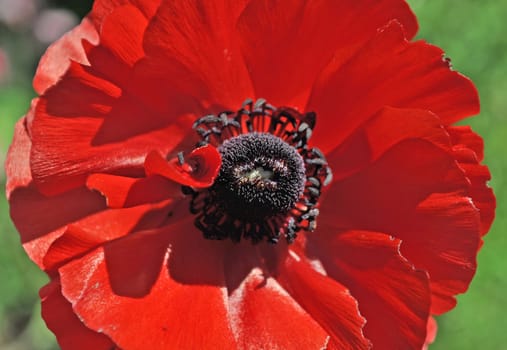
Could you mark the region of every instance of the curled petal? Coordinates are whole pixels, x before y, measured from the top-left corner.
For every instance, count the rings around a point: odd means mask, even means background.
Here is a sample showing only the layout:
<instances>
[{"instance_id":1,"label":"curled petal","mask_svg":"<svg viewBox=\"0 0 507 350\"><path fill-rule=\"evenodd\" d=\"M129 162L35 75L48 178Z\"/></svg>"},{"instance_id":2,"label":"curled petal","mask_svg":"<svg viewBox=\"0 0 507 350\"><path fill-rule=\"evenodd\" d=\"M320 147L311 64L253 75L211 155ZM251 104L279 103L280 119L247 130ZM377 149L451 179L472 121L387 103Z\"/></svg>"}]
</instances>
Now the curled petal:
<instances>
[{"instance_id":1,"label":"curled petal","mask_svg":"<svg viewBox=\"0 0 507 350\"><path fill-rule=\"evenodd\" d=\"M182 185L198 188L205 188L212 185L220 169L221 163L221 157L217 149L210 145L206 145L195 149L191 152L186 160L175 158L168 161L163 158L157 151L150 152L146 158L145 163L145 170L147 175L160 175Z\"/></svg>"},{"instance_id":2,"label":"curled petal","mask_svg":"<svg viewBox=\"0 0 507 350\"><path fill-rule=\"evenodd\" d=\"M177 198L181 197L181 189L178 183L171 182L160 176L150 176L146 178L134 178L105 174L93 174L88 177L86 184L88 188L99 191L106 199L108 208L118 208L131 207L144 204L160 202L169 198Z\"/></svg>"}]
</instances>

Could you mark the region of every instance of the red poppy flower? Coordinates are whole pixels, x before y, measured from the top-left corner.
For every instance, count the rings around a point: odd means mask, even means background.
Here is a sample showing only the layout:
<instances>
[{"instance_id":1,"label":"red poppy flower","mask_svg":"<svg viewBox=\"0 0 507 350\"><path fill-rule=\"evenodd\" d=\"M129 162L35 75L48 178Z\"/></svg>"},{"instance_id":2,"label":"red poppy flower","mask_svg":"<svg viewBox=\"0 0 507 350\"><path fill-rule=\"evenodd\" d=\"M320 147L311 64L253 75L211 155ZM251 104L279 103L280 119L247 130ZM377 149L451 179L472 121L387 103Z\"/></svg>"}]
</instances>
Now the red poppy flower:
<instances>
[{"instance_id":1,"label":"red poppy flower","mask_svg":"<svg viewBox=\"0 0 507 350\"><path fill-rule=\"evenodd\" d=\"M490 174L483 164L483 140L469 128L452 124L479 111L478 95L471 81L451 69L441 50L422 41L411 42L418 25L407 4L401 0L245 1L198 1L98 0L84 22L53 45L42 58L33 83L39 96L26 116L18 124L7 162L7 190L13 218L29 255L52 279L41 291L43 317L64 349L175 349L179 348L262 349L419 349L436 334L433 317L454 308L456 294L465 292L476 269L476 254L494 216L495 198L486 184Z\"/></svg>"}]
</instances>

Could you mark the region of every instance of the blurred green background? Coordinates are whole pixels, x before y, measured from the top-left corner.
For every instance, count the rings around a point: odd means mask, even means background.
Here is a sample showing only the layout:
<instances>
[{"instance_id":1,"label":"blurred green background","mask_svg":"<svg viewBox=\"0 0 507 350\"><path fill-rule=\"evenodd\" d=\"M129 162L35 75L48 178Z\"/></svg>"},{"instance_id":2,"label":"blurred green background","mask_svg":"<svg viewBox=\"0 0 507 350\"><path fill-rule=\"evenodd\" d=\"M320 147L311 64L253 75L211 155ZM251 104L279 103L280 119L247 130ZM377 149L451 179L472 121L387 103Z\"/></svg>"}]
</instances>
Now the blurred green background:
<instances>
[{"instance_id":1,"label":"blurred green background","mask_svg":"<svg viewBox=\"0 0 507 350\"><path fill-rule=\"evenodd\" d=\"M507 188L507 25L507 0L409 0L420 22L419 37L443 48L452 60L454 68L472 78L481 93L482 115L465 121L486 139L486 161L493 175L491 185L495 190L498 200L497 218L480 254L477 274L468 292L460 297L458 305L453 311L439 318L439 334L431 350L464 349L507 349L507 283L506 234L507 226L505 193ZM48 44L79 21L92 5L90 1L0 0L0 160L2 164L12 136L13 124L26 111L33 96L31 81L38 59ZM57 348L53 335L47 330L40 316L38 290L46 281L45 276L31 263L22 250L15 230L9 220L8 207L2 190L0 197L0 350L51 350ZM3 169L0 173L0 184L5 185Z\"/></svg>"}]
</instances>

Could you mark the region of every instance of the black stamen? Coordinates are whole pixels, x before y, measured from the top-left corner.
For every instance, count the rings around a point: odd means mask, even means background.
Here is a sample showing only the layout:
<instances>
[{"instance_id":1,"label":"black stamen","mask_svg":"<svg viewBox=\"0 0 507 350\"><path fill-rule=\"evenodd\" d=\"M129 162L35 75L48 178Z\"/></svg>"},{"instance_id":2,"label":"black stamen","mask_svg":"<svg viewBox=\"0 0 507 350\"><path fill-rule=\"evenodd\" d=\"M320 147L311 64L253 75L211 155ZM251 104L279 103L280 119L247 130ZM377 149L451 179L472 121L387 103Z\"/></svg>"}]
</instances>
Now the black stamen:
<instances>
[{"instance_id":1,"label":"black stamen","mask_svg":"<svg viewBox=\"0 0 507 350\"><path fill-rule=\"evenodd\" d=\"M213 186L205 190L198 191L188 187L183 187L183 193L192 196L190 211L196 215L195 224L203 233L204 237L210 239L230 239L237 243L242 238L248 238L254 243L266 240L271 243L277 243L282 234L289 244L296 239L297 231L304 230L313 231L316 227L316 219L319 213L317 205L323 187L332 182L332 173L322 152L315 148L308 149L308 142L316 123L316 116L313 112L302 114L291 108L275 108L262 99L255 101L247 99L238 112L225 111L217 115L209 115L201 118L195 122L193 127L201 138L198 147L209 143L219 148L223 159L221 170Z\"/></svg>"}]
</instances>

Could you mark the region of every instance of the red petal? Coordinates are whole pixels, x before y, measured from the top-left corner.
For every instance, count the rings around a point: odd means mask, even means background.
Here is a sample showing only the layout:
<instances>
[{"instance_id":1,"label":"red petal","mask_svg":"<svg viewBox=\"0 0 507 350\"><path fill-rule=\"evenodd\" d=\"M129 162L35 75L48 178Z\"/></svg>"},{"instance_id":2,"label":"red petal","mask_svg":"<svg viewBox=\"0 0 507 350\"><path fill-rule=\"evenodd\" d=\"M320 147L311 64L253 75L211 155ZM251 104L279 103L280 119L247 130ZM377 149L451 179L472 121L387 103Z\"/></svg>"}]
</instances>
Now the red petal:
<instances>
[{"instance_id":1,"label":"red petal","mask_svg":"<svg viewBox=\"0 0 507 350\"><path fill-rule=\"evenodd\" d=\"M221 157L216 148L210 145L207 145L193 150L188 157L184 164L179 164L179 159L172 159L170 162L165 159L156 151L149 153L145 161L145 168L147 176L154 175L160 175L182 185L198 188L205 188L212 185L220 169L221 163Z\"/></svg>"},{"instance_id":2,"label":"red petal","mask_svg":"<svg viewBox=\"0 0 507 350\"><path fill-rule=\"evenodd\" d=\"M47 89L55 84L64 74L72 61L86 64L88 60L81 44L82 40L86 40L95 44L99 40L97 31L89 19L85 17L80 25L75 28L51 45L41 59L34 78L33 84L35 91L39 94L44 93Z\"/></svg>"},{"instance_id":3,"label":"red petal","mask_svg":"<svg viewBox=\"0 0 507 350\"><path fill-rule=\"evenodd\" d=\"M164 1L156 16L151 22L145 36L144 46L147 56L144 70L152 73L154 79L158 78L159 84L155 85L158 89L166 85L195 97L209 106L214 110L228 108L237 109L239 104L248 97L253 96L248 76L235 36L234 26L245 1L205 2L194 0L188 1Z\"/></svg>"},{"instance_id":4,"label":"red petal","mask_svg":"<svg viewBox=\"0 0 507 350\"><path fill-rule=\"evenodd\" d=\"M479 244L479 216L476 209L468 198L459 195L447 194L433 194L419 204L415 212L410 215L406 215L405 220L400 220L400 228L393 228L392 232L403 240L402 253L419 268L427 270L430 275L433 296L432 305L432 313L437 314L446 312L454 307L456 303L454 295L465 292L476 270L476 257Z\"/></svg>"},{"instance_id":5,"label":"red petal","mask_svg":"<svg viewBox=\"0 0 507 350\"><path fill-rule=\"evenodd\" d=\"M157 280L162 269L168 247L168 241L162 230L154 230L152 231L137 232L125 239L121 239L104 247L106 268L108 272L109 280L113 293L120 296L137 297L141 298L149 294L151 289Z\"/></svg>"},{"instance_id":6,"label":"red petal","mask_svg":"<svg viewBox=\"0 0 507 350\"><path fill-rule=\"evenodd\" d=\"M477 210L466 196L470 184L452 157L442 149L422 140L408 140L398 144L385 153L378 161L352 177L334 183L321 206L320 224L328 223L334 227L340 227L388 232L403 240L402 251L404 256L418 268L427 270L430 276L433 295L432 312L437 314L448 310L454 306L454 295L465 291L475 271L475 261L479 240L479 216Z\"/></svg>"},{"instance_id":7,"label":"red petal","mask_svg":"<svg viewBox=\"0 0 507 350\"><path fill-rule=\"evenodd\" d=\"M84 41L90 65L84 66L74 63L56 86L45 93L36 113L32 129L34 144L32 158L34 179L41 190L46 194L55 194L82 184L90 172L124 173L142 171L141 165L147 153L154 149L167 153L183 139L183 134L192 130L186 128L195 118L189 112L199 112L194 103L172 86L163 89L157 84L157 89L164 92L164 99L157 104L143 97L143 92L152 83L133 67L144 55L142 44L144 34L148 21L145 17L147 10L143 6L139 9L131 5L120 6L115 2L106 5L103 1L103 12L109 14L101 19L100 44L95 47ZM167 103L172 99L177 102Z\"/></svg>"},{"instance_id":8,"label":"red petal","mask_svg":"<svg viewBox=\"0 0 507 350\"><path fill-rule=\"evenodd\" d=\"M11 207L11 216L21 236L22 242L26 242L44 235L67 224L78 220L86 216L104 209L105 207L103 198L99 194L93 193L87 189L83 188L79 188L54 197L46 197L37 192L32 186L24 188L18 188L11 193L10 203Z\"/></svg>"},{"instance_id":9,"label":"red petal","mask_svg":"<svg viewBox=\"0 0 507 350\"><path fill-rule=\"evenodd\" d=\"M478 161L482 163L484 156L484 142L482 138L478 134L474 133L470 126L450 126L446 128L451 138L452 145L463 145L471 149L476 155Z\"/></svg>"},{"instance_id":10,"label":"red petal","mask_svg":"<svg viewBox=\"0 0 507 350\"><path fill-rule=\"evenodd\" d=\"M127 135L149 131L166 126L168 122L176 116L186 113L200 113L199 104L174 86L167 83L172 80L154 83L150 78L148 72L144 69L141 60L145 55L143 45L144 35L148 24L147 9L150 5L143 4L143 6L137 8L130 5L115 7L104 21L100 45L96 46L86 45L90 65L87 69L89 73L113 83L122 89L122 103L114 105L116 112L106 118L102 127L102 134L110 139L112 134L116 135L120 134ZM138 118L143 115L149 115L149 118ZM156 95L159 99L153 99ZM104 130L109 130L108 134Z\"/></svg>"},{"instance_id":11,"label":"red petal","mask_svg":"<svg viewBox=\"0 0 507 350\"><path fill-rule=\"evenodd\" d=\"M118 111L117 118L107 118L105 122L106 126L117 134L124 133L140 132L155 129L165 125L170 118L186 113L205 113L199 105L199 101L194 98L196 85L189 96L173 84L177 80L174 75L164 83L160 82L161 72L158 68L153 71L142 59L139 63L139 58L144 57L144 50L142 46L147 26L159 5L160 1L149 2L136 0L129 1L95 1L92 17L104 22L100 46L92 47L86 44L91 67L88 70L94 75L99 76L122 87L123 94L126 98L121 105L126 105L124 111ZM150 118L128 118L133 108L138 115L150 114ZM119 119L125 120L125 113L129 121L118 126ZM134 20L125 21L125 17L131 19L132 16ZM129 2L133 5L121 6ZM121 33L116 32L121 27ZM168 64L167 60L162 64Z\"/></svg>"},{"instance_id":12,"label":"red petal","mask_svg":"<svg viewBox=\"0 0 507 350\"><path fill-rule=\"evenodd\" d=\"M327 152L338 145L356 129L386 105L396 107L428 110L438 115L446 125L479 112L479 104L477 92L471 81L458 73L450 70L448 62L442 59L443 53L441 49L422 42L407 43L402 29L398 23L392 22L345 64L337 67L328 67L322 74L314 89L306 110L313 110L318 114L321 127L316 128L314 138L319 140L319 148ZM339 129L331 126L340 125Z\"/></svg>"},{"instance_id":13,"label":"red petal","mask_svg":"<svg viewBox=\"0 0 507 350\"><path fill-rule=\"evenodd\" d=\"M114 83L123 88L122 95L127 94L126 87L139 84L139 82L132 82L132 66L144 56L144 51L142 44L145 31L148 25L148 20L140 9L130 5L125 5L116 8L105 18L102 27L99 45L95 46L88 43L83 43L86 49L90 67L88 69L92 74L103 78ZM136 98L132 96L129 98Z\"/></svg>"},{"instance_id":14,"label":"red petal","mask_svg":"<svg viewBox=\"0 0 507 350\"><path fill-rule=\"evenodd\" d=\"M315 320L331 335L330 341L339 349L369 349L371 345L368 339L363 336L363 327L366 321L359 313L357 300L349 294L349 290L340 283L325 276L314 270L295 253L291 252L282 266L278 279L282 285L290 294L311 316Z\"/></svg>"},{"instance_id":15,"label":"red petal","mask_svg":"<svg viewBox=\"0 0 507 350\"><path fill-rule=\"evenodd\" d=\"M395 145L407 139L423 139L448 151L451 149L449 137L442 126L439 118L431 112L422 110L400 109L385 107L369 120L340 146L328 154L326 156L333 172L333 179L337 181L351 175L364 168L379 158L387 151Z\"/></svg>"},{"instance_id":16,"label":"red petal","mask_svg":"<svg viewBox=\"0 0 507 350\"><path fill-rule=\"evenodd\" d=\"M105 18L113 12L114 10L123 5L130 4L134 6L143 13L147 20L154 16L157 9L160 5L160 0L142 1L144 0L96 0L93 4L93 8L89 16L97 28L100 29L103 22Z\"/></svg>"},{"instance_id":17,"label":"red petal","mask_svg":"<svg viewBox=\"0 0 507 350\"><path fill-rule=\"evenodd\" d=\"M458 126L447 128L454 146L452 151L454 156L470 181L471 185L468 194L472 199L473 203L479 210L481 221L481 234L484 235L488 232L495 216L496 200L492 190L488 185L488 181L492 178L488 168L480 163L483 158L483 143L482 138L473 132L469 127Z\"/></svg>"},{"instance_id":18,"label":"red petal","mask_svg":"<svg viewBox=\"0 0 507 350\"><path fill-rule=\"evenodd\" d=\"M292 347L296 344L303 349L320 349L328 342L329 336L323 329L279 284L265 268L263 261L256 248L252 246L250 242L242 242L238 244L229 245L229 250L225 260L225 267L227 286L229 294L229 316L232 328L240 349L256 348L261 349L287 349ZM270 246L271 253L280 246Z\"/></svg>"},{"instance_id":19,"label":"red petal","mask_svg":"<svg viewBox=\"0 0 507 350\"><path fill-rule=\"evenodd\" d=\"M43 259L44 269L48 270L52 270L71 260L84 254L102 244L106 242L114 240L130 233L158 227L166 221L170 210L170 201L166 201L155 205L145 205L127 209L117 210L106 210L69 225L63 234L50 245ZM174 221L174 214L172 217Z\"/></svg>"},{"instance_id":20,"label":"red petal","mask_svg":"<svg viewBox=\"0 0 507 350\"><path fill-rule=\"evenodd\" d=\"M159 176L151 176L147 178L133 178L104 174L93 174L88 177L86 184L88 188L96 190L106 197L107 205L110 208L117 208L130 207L150 203L160 202L164 200L182 197L180 185L169 181Z\"/></svg>"},{"instance_id":21,"label":"red petal","mask_svg":"<svg viewBox=\"0 0 507 350\"><path fill-rule=\"evenodd\" d=\"M42 302L42 315L48 327L56 336L59 344L62 350L111 350L116 348L108 337L100 333L95 332L86 327L73 312L71 305L62 295L58 281L54 280L40 290L40 295Z\"/></svg>"},{"instance_id":22,"label":"red petal","mask_svg":"<svg viewBox=\"0 0 507 350\"><path fill-rule=\"evenodd\" d=\"M100 46L109 49L115 58L124 63L131 66L144 56L144 51L142 47L144 32L148 24L148 21L140 10L133 6L126 5L115 9L105 20L102 26L100 38Z\"/></svg>"},{"instance_id":23,"label":"red petal","mask_svg":"<svg viewBox=\"0 0 507 350\"><path fill-rule=\"evenodd\" d=\"M346 61L370 38L375 35L377 29L393 19L398 19L405 27L410 38L417 32L416 19L406 3L398 0L378 1L365 0L347 1L326 0L322 1L288 0L274 2L269 0L250 1L238 22L238 26L243 54L254 86L256 96L264 98L276 105L296 106L302 109L317 75L331 60L342 63Z\"/></svg>"},{"instance_id":24,"label":"red petal","mask_svg":"<svg viewBox=\"0 0 507 350\"><path fill-rule=\"evenodd\" d=\"M39 193L33 186L22 188L18 188L11 192L10 201L11 217L19 232L25 249L27 253L34 262L43 268L42 260L50 244L59 236L63 233L62 228L66 225L89 215L105 209L104 199L98 194L94 193L84 188L79 188L54 197L46 197Z\"/></svg>"},{"instance_id":25,"label":"red petal","mask_svg":"<svg viewBox=\"0 0 507 350\"><path fill-rule=\"evenodd\" d=\"M254 348L259 349L288 349L296 345L303 349L316 349L323 348L328 341L328 335L308 313L300 307L284 289L273 279L264 277L260 270L253 270L240 287L233 292L229 298L231 318L236 337L242 349Z\"/></svg>"},{"instance_id":26,"label":"red petal","mask_svg":"<svg viewBox=\"0 0 507 350\"><path fill-rule=\"evenodd\" d=\"M422 350L428 350L429 345L430 345L435 341L437 334L438 329L438 325L434 317L429 317L427 327L427 337L424 346Z\"/></svg>"},{"instance_id":27,"label":"red petal","mask_svg":"<svg viewBox=\"0 0 507 350\"><path fill-rule=\"evenodd\" d=\"M122 239L108 244L79 259L74 260L60 269L63 295L72 303L74 310L87 326L94 330L101 330L110 337L122 349L149 349L208 348L235 349L236 347L229 325L226 307L226 293L224 287L222 243L203 240L200 233L196 232L189 223L185 222L168 228L164 243L164 237L150 239L137 248L134 242L126 243L132 239L137 240L135 235L130 235ZM148 294L134 298L117 294L113 291L131 292L129 283L133 282L138 286L147 286L155 271L159 272L158 278L152 286ZM166 252L164 262L157 267L153 261L157 259L162 249ZM148 257L153 248L157 257ZM135 268L130 277L128 268ZM125 276L126 280L118 280L119 275ZM129 259L128 267L121 267ZM144 265L145 260L149 266Z\"/></svg>"},{"instance_id":28,"label":"red petal","mask_svg":"<svg viewBox=\"0 0 507 350\"><path fill-rule=\"evenodd\" d=\"M427 276L425 272L415 270L399 252L400 242L387 235L375 232L357 231L341 232L327 227L314 235L308 236L308 248L311 255L319 258L329 276L339 281L349 289L353 297L357 299L360 311L367 321L364 331L367 338L371 340L376 349L414 349L421 348L426 338L426 326L429 313L431 295Z\"/></svg>"},{"instance_id":29,"label":"red petal","mask_svg":"<svg viewBox=\"0 0 507 350\"><path fill-rule=\"evenodd\" d=\"M9 201L13 191L19 188L28 186L32 180L29 159L31 148L31 141L26 126L27 120L33 112L33 108L36 104L36 100L33 100L31 109L26 117L22 118L16 123L14 133L13 139L8 151L5 164L6 179L6 196Z\"/></svg>"},{"instance_id":30,"label":"red petal","mask_svg":"<svg viewBox=\"0 0 507 350\"><path fill-rule=\"evenodd\" d=\"M155 117L142 123L152 125L148 128L137 128L142 116L139 106L135 107L135 101L124 98L117 100L119 92L118 88L106 81L89 74L81 66L74 64L60 83L50 90L40 99L32 125L31 132L33 141L31 158L32 174L40 190L47 194L55 194L83 184L89 173L121 173L142 175L142 167L146 154L155 149L167 154L183 140L185 133L189 132L186 127L191 122L185 117L166 120L164 126L160 128L160 120ZM137 122L130 123L131 119Z\"/></svg>"}]
</instances>

